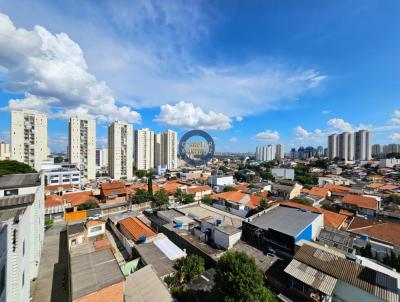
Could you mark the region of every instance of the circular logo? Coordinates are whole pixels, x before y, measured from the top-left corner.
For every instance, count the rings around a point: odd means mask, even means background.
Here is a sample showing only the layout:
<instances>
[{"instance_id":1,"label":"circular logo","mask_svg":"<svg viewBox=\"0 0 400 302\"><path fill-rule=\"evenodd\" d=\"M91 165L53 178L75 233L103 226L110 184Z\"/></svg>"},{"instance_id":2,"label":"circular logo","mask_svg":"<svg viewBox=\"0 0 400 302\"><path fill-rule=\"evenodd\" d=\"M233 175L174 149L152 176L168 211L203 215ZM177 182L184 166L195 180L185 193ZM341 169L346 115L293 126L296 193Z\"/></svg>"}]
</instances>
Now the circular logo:
<instances>
[{"instance_id":1,"label":"circular logo","mask_svg":"<svg viewBox=\"0 0 400 302\"><path fill-rule=\"evenodd\" d=\"M191 130L183 135L179 143L179 154L182 160L191 165L196 166L204 165L213 157L215 150L215 144L211 136L207 132L200 130ZM201 142L193 141L189 140L194 137L202 137L205 141Z\"/></svg>"}]
</instances>

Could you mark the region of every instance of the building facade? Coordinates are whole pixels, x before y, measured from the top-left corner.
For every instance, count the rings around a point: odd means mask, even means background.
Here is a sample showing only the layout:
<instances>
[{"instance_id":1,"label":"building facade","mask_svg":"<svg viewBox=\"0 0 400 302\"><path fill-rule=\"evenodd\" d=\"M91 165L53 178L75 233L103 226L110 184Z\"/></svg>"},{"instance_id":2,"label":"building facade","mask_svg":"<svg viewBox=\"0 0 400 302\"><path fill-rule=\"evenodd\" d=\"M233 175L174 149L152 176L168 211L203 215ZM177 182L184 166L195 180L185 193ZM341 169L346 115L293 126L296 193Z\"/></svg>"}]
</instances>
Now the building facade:
<instances>
[{"instance_id":1,"label":"building facade","mask_svg":"<svg viewBox=\"0 0 400 302\"><path fill-rule=\"evenodd\" d=\"M276 159L278 160L282 160L284 157L284 145L282 144L277 144L276 147Z\"/></svg>"},{"instance_id":2,"label":"building facade","mask_svg":"<svg viewBox=\"0 0 400 302\"><path fill-rule=\"evenodd\" d=\"M165 166L169 169L176 169L178 165L177 150L177 133L171 130L167 130L167 131L160 133L154 135L154 167Z\"/></svg>"},{"instance_id":3,"label":"building facade","mask_svg":"<svg viewBox=\"0 0 400 302\"><path fill-rule=\"evenodd\" d=\"M328 136L328 158L331 160L338 156L338 145L337 140L338 142L337 136L338 138L337 134L332 134Z\"/></svg>"},{"instance_id":4,"label":"building facade","mask_svg":"<svg viewBox=\"0 0 400 302\"><path fill-rule=\"evenodd\" d=\"M345 160L346 161L353 161L354 159L354 135L348 132L344 132L338 135L338 157Z\"/></svg>"},{"instance_id":5,"label":"building facade","mask_svg":"<svg viewBox=\"0 0 400 302\"><path fill-rule=\"evenodd\" d=\"M10 145L4 142L0 142L0 160L9 160L10 158Z\"/></svg>"},{"instance_id":6,"label":"building facade","mask_svg":"<svg viewBox=\"0 0 400 302\"><path fill-rule=\"evenodd\" d=\"M135 130L134 141L135 167L140 170L148 170L154 167L154 132L147 128L143 128L141 129Z\"/></svg>"},{"instance_id":7,"label":"building facade","mask_svg":"<svg viewBox=\"0 0 400 302\"><path fill-rule=\"evenodd\" d=\"M96 157L96 123L94 119L82 117L74 117L69 119L69 152L68 150L70 164L76 165L80 171L82 180L93 180L96 176L96 165L95 161Z\"/></svg>"},{"instance_id":8,"label":"building facade","mask_svg":"<svg viewBox=\"0 0 400 302\"><path fill-rule=\"evenodd\" d=\"M267 161L276 160L274 159L280 160L284 158L284 145L282 144L273 145L269 145L256 147L256 151L255 155L256 161Z\"/></svg>"},{"instance_id":9,"label":"building facade","mask_svg":"<svg viewBox=\"0 0 400 302\"><path fill-rule=\"evenodd\" d=\"M43 171L42 172L45 178L45 185L64 185L68 184L73 185L78 185L80 184L81 176L81 171L77 168L72 165L70 166L61 166L49 169L43 169Z\"/></svg>"},{"instance_id":10,"label":"building facade","mask_svg":"<svg viewBox=\"0 0 400 302\"><path fill-rule=\"evenodd\" d=\"M128 123L120 121L115 121L109 126L108 131L108 156L109 174L112 178L117 179L125 178L130 179L132 178L133 168L133 134L132 125Z\"/></svg>"},{"instance_id":11,"label":"building facade","mask_svg":"<svg viewBox=\"0 0 400 302\"><path fill-rule=\"evenodd\" d=\"M370 131L366 130L361 130L355 133L355 159L358 160L369 160L372 158L371 153L371 135Z\"/></svg>"},{"instance_id":12,"label":"building facade","mask_svg":"<svg viewBox=\"0 0 400 302\"><path fill-rule=\"evenodd\" d=\"M28 174L4 175L0 184L0 277L1 281L0 286L0 301L11 302L30 301L30 289L31 281L37 277L44 235L44 189L42 177L37 173L32 173ZM14 185L18 182L18 186Z\"/></svg>"},{"instance_id":13,"label":"building facade","mask_svg":"<svg viewBox=\"0 0 400 302\"><path fill-rule=\"evenodd\" d=\"M41 168L42 161L47 159L48 153L48 143L47 122L47 118L46 114L37 111L25 109L21 111L11 111L11 159L27 164L39 172Z\"/></svg>"},{"instance_id":14,"label":"building facade","mask_svg":"<svg viewBox=\"0 0 400 302\"><path fill-rule=\"evenodd\" d=\"M96 166L97 168L108 167L108 149L106 148L102 148L100 149L96 149Z\"/></svg>"}]
</instances>

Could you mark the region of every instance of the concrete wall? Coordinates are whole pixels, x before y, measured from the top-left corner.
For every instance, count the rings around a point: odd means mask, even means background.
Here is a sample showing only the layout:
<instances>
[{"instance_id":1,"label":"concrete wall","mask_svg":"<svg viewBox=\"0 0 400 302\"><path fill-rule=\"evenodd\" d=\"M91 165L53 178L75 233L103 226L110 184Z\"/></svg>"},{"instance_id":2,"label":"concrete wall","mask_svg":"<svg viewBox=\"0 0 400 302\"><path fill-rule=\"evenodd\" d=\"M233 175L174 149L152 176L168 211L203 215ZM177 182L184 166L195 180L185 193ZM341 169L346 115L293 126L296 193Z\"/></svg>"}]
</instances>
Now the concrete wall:
<instances>
[{"instance_id":1,"label":"concrete wall","mask_svg":"<svg viewBox=\"0 0 400 302\"><path fill-rule=\"evenodd\" d=\"M231 249L235 243L236 243L240 240L241 236L241 232L231 235L226 234L221 231L217 229L215 229L214 238L214 242L218 245L227 250Z\"/></svg>"}]
</instances>

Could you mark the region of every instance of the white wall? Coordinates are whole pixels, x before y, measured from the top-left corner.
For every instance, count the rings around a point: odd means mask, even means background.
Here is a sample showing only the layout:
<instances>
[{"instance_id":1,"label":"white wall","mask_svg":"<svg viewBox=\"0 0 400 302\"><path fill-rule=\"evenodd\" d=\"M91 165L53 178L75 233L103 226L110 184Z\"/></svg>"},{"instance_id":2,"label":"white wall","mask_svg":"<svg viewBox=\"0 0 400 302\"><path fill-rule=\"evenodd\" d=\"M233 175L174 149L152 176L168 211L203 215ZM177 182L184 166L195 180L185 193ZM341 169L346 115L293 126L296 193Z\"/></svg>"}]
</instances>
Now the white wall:
<instances>
[{"instance_id":1,"label":"white wall","mask_svg":"<svg viewBox=\"0 0 400 302\"><path fill-rule=\"evenodd\" d=\"M214 238L214 242L218 245L222 247L227 250L231 249L235 243L236 243L240 240L241 236L241 232L231 235L226 234L218 229L218 228L215 229Z\"/></svg>"}]
</instances>

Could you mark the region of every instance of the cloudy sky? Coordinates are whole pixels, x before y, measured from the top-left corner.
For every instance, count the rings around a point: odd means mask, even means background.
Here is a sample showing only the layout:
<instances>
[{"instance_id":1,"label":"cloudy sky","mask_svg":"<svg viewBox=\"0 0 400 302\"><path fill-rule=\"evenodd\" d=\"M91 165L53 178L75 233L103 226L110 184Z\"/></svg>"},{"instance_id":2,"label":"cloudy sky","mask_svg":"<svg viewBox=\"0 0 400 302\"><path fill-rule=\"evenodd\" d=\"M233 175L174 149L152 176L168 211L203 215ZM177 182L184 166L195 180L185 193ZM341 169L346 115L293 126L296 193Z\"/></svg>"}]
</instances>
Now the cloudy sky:
<instances>
[{"instance_id":1,"label":"cloudy sky","mask_svg":"<svg viewBox=\"0 0 400 302\"><path fill-rule=\"evenodd\" d=\"M0 139L9 139L9 109L31 108L47 112L49 117L49 142L52 150L66 150L67 117L83 114L97 117L97 133L99 146L106 144L107 124L116 119L129 121L137 128L148 127L156 131L174 128L180 135L189 129L205 129L215 138L218 151L253 151L257 145L280 142L289 147L304 145L326 145L326 136L332 132L357 130L361 128L373 130L373 143L400 142L400 1L333 1L171 1L167 0L109 1L60 1L1 0L0 5Z\"/></svg>"}]
</instances>

